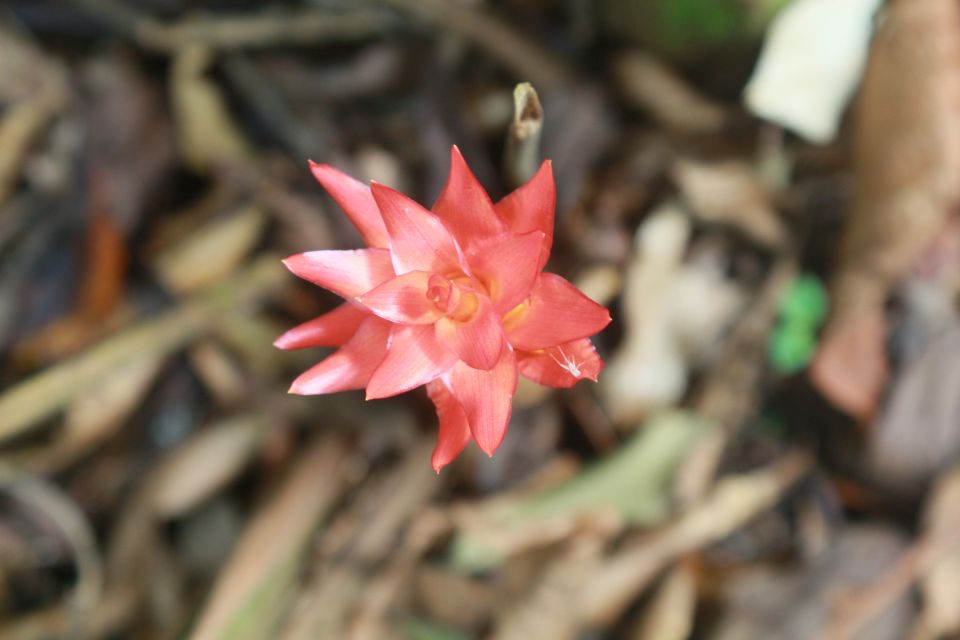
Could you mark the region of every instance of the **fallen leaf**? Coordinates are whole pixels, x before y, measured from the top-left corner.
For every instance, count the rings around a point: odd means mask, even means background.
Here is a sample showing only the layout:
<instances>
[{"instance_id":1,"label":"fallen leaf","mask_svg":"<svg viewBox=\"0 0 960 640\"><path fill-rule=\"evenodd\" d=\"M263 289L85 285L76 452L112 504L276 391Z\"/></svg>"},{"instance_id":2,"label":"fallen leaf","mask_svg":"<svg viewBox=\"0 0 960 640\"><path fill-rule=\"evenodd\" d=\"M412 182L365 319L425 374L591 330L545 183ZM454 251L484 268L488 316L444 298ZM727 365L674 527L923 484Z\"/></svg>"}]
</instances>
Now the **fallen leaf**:
<instances>
[{"instance_id":1,"label":"fallen leaf","mask_svg":"<svg viewBox=\"0 0 960 640\"><path fill-rule=\"evenodd\" d=\"M341 471L345 453L343 445L333 438L320 438L303 453L280 488L252 519L232 553L189 636L193 640L260 638L274 637L273 632L290 603L286 595L299 571L301 559L310 536L319 522L338 497L344 479Z\"/></svg>"},{"instance_id":2,"label":"fallen leaf","mask_svg":"<svg viewBox=\"0 0 960 640\"><path fill-rule=\"evenodd\" d=\"M854 115L854 151L855 201L839 248L838 262L831 284L834 309L814 365L814 382L822 392L855 417L866 422L877 405L886 375L884 306L890 293L910 271L941 232L960 199L960 55L960 5L950 0L895 0L890 3L872 44L867 69Z\"/></svg>"}]
</instances>

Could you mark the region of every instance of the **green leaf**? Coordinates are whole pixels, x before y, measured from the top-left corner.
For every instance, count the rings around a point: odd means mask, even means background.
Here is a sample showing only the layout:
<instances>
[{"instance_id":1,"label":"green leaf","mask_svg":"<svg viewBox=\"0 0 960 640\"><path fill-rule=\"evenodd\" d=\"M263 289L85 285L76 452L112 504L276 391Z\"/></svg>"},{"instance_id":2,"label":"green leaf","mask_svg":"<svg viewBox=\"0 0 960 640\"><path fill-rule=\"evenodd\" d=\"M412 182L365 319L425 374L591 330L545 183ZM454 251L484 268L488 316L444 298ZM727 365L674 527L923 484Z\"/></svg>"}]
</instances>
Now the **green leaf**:
<instances>
[{"instance_id":1,"label":"green leaf","mask_svg":"<svg viewBox=\"0 0 960 640\"><path fill-rule=\"evenodd\" d=\"M709 423L697 415L687 412L671 411L653 417L626 443L614 453L557 487L533 496L497 515L498 527L522 527L548 520L569 518L604 508L615 509L630 524L646 526L657 524L671 515L670 488L675 471L693 445L710 427ZM503 558L482 539L465 532L453 541L451 560L456 566L469 570L478 570L496 566Z\"/></svg>"},{"instance_id":2,"label":"green leaf","mask_svg":"<svg viewBox=\"0 0 960 640\"><path fill-rule=\"evenodd\" d=\"M827 313L829 305L829 299L823 284L814 274L803 274L795 279L788 289L780 305L780 313L786 323L798 325L802 324L814 328L822 322Z\"/></svg>"},{"instance_id":3,"label":"green leaf","mask_svg":"<svg viewBox=\"0 0 960 640\"><path fill-rule=\"evenodd\" d=\"M772 365L777 372L783 374L792 374L804 368L813 356L816 349L817 343L814 331L808 326L801 324L783 324L776 328L771 337L768 348L768 356Z\"/></svg>"}]
</instances>

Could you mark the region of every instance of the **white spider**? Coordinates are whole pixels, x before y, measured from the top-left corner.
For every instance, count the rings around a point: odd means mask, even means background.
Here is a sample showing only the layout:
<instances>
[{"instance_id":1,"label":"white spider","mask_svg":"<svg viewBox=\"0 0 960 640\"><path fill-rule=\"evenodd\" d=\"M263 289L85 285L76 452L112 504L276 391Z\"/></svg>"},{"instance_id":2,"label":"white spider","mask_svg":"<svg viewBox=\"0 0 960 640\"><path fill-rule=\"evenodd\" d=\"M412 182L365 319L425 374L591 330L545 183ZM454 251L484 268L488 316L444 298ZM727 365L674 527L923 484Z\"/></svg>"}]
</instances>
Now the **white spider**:
<instances>
[{"instance_id":1,"label":"white spider","mask_svg":"<svg viewBox=\"0 0 960 640\"><path fill-rule=\"evenodd\" d=\"M575 358L569 356L563 351L562 347L557 347L563 359L562 362L550 353L550 356L560 367L578 379L583 375Z\"/></svg>"}]
</instances>

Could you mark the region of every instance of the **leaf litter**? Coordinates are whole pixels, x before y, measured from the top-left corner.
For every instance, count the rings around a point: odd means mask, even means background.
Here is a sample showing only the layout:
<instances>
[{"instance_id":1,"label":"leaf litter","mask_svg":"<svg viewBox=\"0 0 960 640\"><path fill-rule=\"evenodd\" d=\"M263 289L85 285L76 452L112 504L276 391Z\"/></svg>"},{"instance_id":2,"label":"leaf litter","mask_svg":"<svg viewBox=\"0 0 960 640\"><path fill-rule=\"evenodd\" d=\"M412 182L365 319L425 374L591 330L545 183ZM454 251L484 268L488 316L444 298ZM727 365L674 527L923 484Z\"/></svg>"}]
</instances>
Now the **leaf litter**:
<instances>
[{"instance_id":1,"label":"leaf litter","mask_svg":"<svg viewBox=\"0 0 960 640\"><path fill-rule=\"evenodd\" d=\"M957 358L960 243L957 239L960 25L953 0L777 0L725 5L696 0L481 2L382 0L245 4L88 0L55 3L12 0L0 17L0 638L174 638L820 638L945 637L957 634L956 462L960 453ZM401 189L427 206L440 194L451 144L458 145L495 201L551 158L557 180L556 236L550 266L613 311L614 322L595 342L608 370L570 390L520 387L508 436L492 460L472 448L438 476L429 466L437 422L425 398L414 395L367 403L354 394L303 399L287 395L287 381L324 353L284 353L270 345L281 330L333 309L335 298L285 278L277 256L361 243L308 173L307 157ZM837 11L830 43L801 19ZM802 74L825 74L824 60L839 73L811 92Z\"/></svg>"}]
</instances>

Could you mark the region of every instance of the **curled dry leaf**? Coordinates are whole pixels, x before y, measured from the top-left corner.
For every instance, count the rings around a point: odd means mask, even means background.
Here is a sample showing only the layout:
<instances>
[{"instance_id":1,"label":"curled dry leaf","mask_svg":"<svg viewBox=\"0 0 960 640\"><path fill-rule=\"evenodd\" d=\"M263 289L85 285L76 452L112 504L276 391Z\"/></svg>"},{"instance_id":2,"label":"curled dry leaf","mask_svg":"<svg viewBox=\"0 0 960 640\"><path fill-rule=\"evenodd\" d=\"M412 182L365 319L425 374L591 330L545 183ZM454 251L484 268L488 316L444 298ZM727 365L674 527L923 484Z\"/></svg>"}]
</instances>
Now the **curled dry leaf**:
<instances>
[{"instance_id":1,"label":"curled dry leaf","mask_svg":"<svg viewBox=\"0 0 960 640\"><path fill-rule=\"evenodd\" d=\"M888 295L938 235L960 196L960 5L950 0L893 0L874 39L858 105L854 115L854 139L855 203L841 244L837 269L832 283L834 312L811 373L815 384L835 405L864 420L875 408L885 377L877 362L885 359L883 340L886 334L882 312ZM850 342L854 336L870 335Z\"/></svg>"},{"instance_id":2,"label":"curled dry leaf","mask_svg":"<svg viewBox=\"0 0 960 640\"><path fill-rule=\"evenodd\" d=\"M687 380L687 370L675 341L671 337L671 320L665 312L666 301L671 294L670 285L681 266L691 229L687 216L675 205L667 204L657 209L637 231L636 254L627 270L624 284L623 307L626 335L623 343L612 359L601 381L601 386L609 413L614 420L625 423L641 417L655 408L669 405L683 393Z\"/></svg>"},{"instance_id":3,"label":"curled dry leaf","mask_svg":"<svg viewBox=\"0 0 960 640\"><path fill-rule=\"evenodd\" d=\"M636 254L625 276L623 306L626 336L601 379L601 389L609 414L619 424L628 425L658 408L672 405L685 392L690 369L703 363L711 354L716 341L745 303L745 295L741 288L725 277L717 261L705 260L684 261L691 229L689 218L675 205L667 204L656 210L639 229L636 242Z\"/></svg>"}]
</instances>

